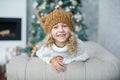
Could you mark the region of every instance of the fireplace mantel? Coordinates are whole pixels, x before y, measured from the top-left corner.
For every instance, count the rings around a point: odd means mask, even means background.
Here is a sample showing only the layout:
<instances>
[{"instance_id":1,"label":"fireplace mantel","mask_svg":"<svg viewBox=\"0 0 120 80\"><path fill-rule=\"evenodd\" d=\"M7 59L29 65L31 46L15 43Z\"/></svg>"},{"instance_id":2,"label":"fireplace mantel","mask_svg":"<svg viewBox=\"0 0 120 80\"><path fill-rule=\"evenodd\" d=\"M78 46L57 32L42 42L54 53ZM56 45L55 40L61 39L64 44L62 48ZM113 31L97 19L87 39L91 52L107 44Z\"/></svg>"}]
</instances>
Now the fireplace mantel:
<instances>
[{"instance_id":1,"label":"fireplace mantel","mask_svg":"<svg viewBox=\"0 0 120 80\"><path fill-rule=\"evenodd\" d=\"M0 3L0 7L1 5L0 10L0 18L20 18L21 20L21 34L20 34L21 36L22 37L16 40L11 40L13 39L9 40L0 40L0 62L4 62L5 58L6 50L6 48L15 48L16 46L25 47L26 47L26 38L27 32L26 34L27 30L26 31L27 27L26 22L27 14L26 16L27 12L26 14L27 10L27 0L1 0ZM4 32L4 34L7 33L7 34L11 32L8 30L3 30L3 32L1 34Z\"/></svg>"},{"instance_id":2,"label":"fireplace mantel","mask_svg":"<svg viewBox=\"0 0 120 80\"><path fill-rule=\"evenodd\" d=\"M21 18L0 18L0 41L4 41L15 40L21 40L21 27L22 29L21 25L22 23L21 22Z\"/></svg>"},{"instance_id":3,"label":"fireplace mantel","mask_svg":"<svg viewBox=\"0 0 120 80\"><path fill-rule=\"evenodd\" d=\"M8 24L13 26L14 24L16 24L14 25L19 24L19 27L16 29L17 31L14 30L15 29L15 27L13 28L14 31L12 32L18 32L16 37L17 37L16 39L11 37L11 39L5 38L4 37L2 41L1 37L2 38L1 36L0 40L1 38L0 42L0 46L14 47L18 46L25 47L26 45L26 35L27 29L26 31L27 27L26 22L27 15L26 17L27 5L27 0L22 0L18 1L14 0L7 1L9 0L2 0L0 3L0 5L3 7L0 7L0 11L1 11L0 15L0 19L4 20L2 19L10 20L10 21L14 23L12 24L13 23ZM11 33L10 32L10 27L9 29L5 29L2 31L0 31L0 35L3 36L7 36L7 34ZM9 35L11 36L16 36L13 34ZM17 23L13 21L15 21L16 19ZM5 33L6 35L4 35Z\"/></svg>"}]
</instances>

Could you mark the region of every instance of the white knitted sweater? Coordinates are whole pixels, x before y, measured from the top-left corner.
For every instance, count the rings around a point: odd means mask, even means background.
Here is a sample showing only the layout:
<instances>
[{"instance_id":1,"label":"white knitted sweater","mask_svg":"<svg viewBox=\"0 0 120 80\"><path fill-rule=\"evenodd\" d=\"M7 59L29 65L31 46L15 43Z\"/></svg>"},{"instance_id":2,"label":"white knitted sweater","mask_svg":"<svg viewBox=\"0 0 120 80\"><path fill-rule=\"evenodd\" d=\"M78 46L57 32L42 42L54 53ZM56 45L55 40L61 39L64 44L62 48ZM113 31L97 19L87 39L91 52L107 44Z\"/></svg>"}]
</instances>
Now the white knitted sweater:
<instances>
[{"instance_id":1,"label":"white knitted sweater","mask_svg":"<svg viewBox=\"0 0 120 80\"><path fill-rule=\"evenodd\" d=\"M87 54L87 50L84 44L81 40L78 40L78 45L77 54L69 55L68 56L67 50L67 46L66 46L62 48L57 47L56 45L52 45L52 48L50 48L42 46L36 53L37 56L41 59L47 63L49 63L52 58L57 56L61 56L65 59L63 59L63 64L67 64L72 62L75 61L80 61L78 60L83 61L85 61L89 58Z\"/></svg>"}]
</instances>

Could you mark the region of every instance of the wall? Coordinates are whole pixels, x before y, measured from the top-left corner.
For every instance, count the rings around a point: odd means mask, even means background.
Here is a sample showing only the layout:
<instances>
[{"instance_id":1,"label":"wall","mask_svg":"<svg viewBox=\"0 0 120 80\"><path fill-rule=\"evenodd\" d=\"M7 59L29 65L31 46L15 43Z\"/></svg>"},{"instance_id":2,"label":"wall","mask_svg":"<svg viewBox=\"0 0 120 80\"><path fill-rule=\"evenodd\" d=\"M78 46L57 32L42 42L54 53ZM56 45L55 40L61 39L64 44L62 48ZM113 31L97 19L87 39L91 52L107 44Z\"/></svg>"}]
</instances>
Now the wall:
<instances>
[{"instance_id":1,"label":"wall","mask_svg":"<svg viewBox=\"0 0 120 80\"><path fill-rule=\"evenodd\" d=\"M89 41L93 41L97 42L98 36L98 21L99 7L99 0L81 0L82 2L82 7L83 5L82 10L83 14L85 23L88 27L88 29L86 30L88 37L88 39Z\"/></svg>"},{"instance_id":2,"label":"wall","mask_svg":"<svg viewBox=\"0 0 120 80\"><path fill-rule=\"evenodd\" d=\"M33 13L34 15L34 10L33 6L32 6L35 0L28 0L27 3L27 17L28 15L27 20L27 24L28 26L27 31L28 31L27 37L30 38L28 36L31 36L31 32L29 35L30 30L31 31L33 19L32 18Z\"/></svg>"},{"instance_id":3,"label":"wall","mask_svg":"<svg viewBox=\"0 0 120 80\"><path fill-rule=\"evenodd\" d=\"M120 34L119 36L120 32L120 0L113 0L115 1L111 0L99 0L99 28L98 35L99 37L98 42L102 45L108 50L120 58Z\"/></svg>"},{"instance_id":4,"label":"wall","mask_svg":"<svg viewBox=\"0 0 120 80\"><path fill-rule=\"evenodd\" d=\"M94 41L97 42L109 51L115 55L119 58L120 58L120 35L119 37L120 31L120 0L113 0L115 1L111 0L82 0L83 5L82 10L84 14L85 23L87 24L88 28L87 32L88 36L88 38L90 41Z\"/></svg>"},{"instance_id":5,"label":"wall","mask_svg":"<svg viewBox=\"0 0 120 80\"><path fill-rule=\"evenodd\" d=\"M0 17L6 17L17 18L21 18L22 20L22 33L21 31L22 35L21 33L22 40L16 41L0 41L0 61L1 63L3 59L4 61L4 57L6 49L6 48L19 46L24 47L26 46L26 0L0 0Z\"/></svg>"}]
</instances>

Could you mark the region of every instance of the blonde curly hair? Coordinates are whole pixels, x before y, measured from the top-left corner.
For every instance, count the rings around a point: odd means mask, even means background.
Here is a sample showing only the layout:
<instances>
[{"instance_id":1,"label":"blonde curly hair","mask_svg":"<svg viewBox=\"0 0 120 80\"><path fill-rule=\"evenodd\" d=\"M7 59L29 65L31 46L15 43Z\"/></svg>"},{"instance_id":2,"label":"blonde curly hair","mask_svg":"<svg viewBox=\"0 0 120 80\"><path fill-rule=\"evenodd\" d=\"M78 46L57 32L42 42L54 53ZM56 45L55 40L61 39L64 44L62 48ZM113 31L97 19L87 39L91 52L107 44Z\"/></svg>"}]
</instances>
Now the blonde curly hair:
<instances>
[{"instance_id":1,"label":"blonde curly hair","mask_svg":"<svg viewBox=\"0 0 120 80\"><path fill-rule=\"evenodd\" d=\"M75 33L71 32L71 34L68 40L67 44L68 50L68 54L70 55L78 53L77 52L78 45L77 41L77 37L76 37ZM44 44L46 48L47 47L51 48L52 44L54 44L54 40L52 36L50 35L52 34L47 34L44 40Z\"/></svg>"}]
</instances>

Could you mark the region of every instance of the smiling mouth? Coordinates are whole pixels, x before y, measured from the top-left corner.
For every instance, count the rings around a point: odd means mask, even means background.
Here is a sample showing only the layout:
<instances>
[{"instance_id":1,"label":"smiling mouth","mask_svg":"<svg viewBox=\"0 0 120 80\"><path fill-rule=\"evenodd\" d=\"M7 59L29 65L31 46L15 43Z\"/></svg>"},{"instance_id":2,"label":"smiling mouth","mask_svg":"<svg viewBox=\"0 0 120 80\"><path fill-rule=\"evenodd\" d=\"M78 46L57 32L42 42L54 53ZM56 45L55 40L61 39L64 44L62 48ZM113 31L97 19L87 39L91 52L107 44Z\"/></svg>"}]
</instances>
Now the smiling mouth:
<instances>
[{"instance_id":1,"label":"smiling mouth","mask_svg":"<svg viewBox=\"0 0 120 80\"><path fill-rule=\"evenodd\" d=\"M63 34L59 34L59 35L56 36L62 38L63 38L67 35Z\"/></svg>"}]
</instances>

